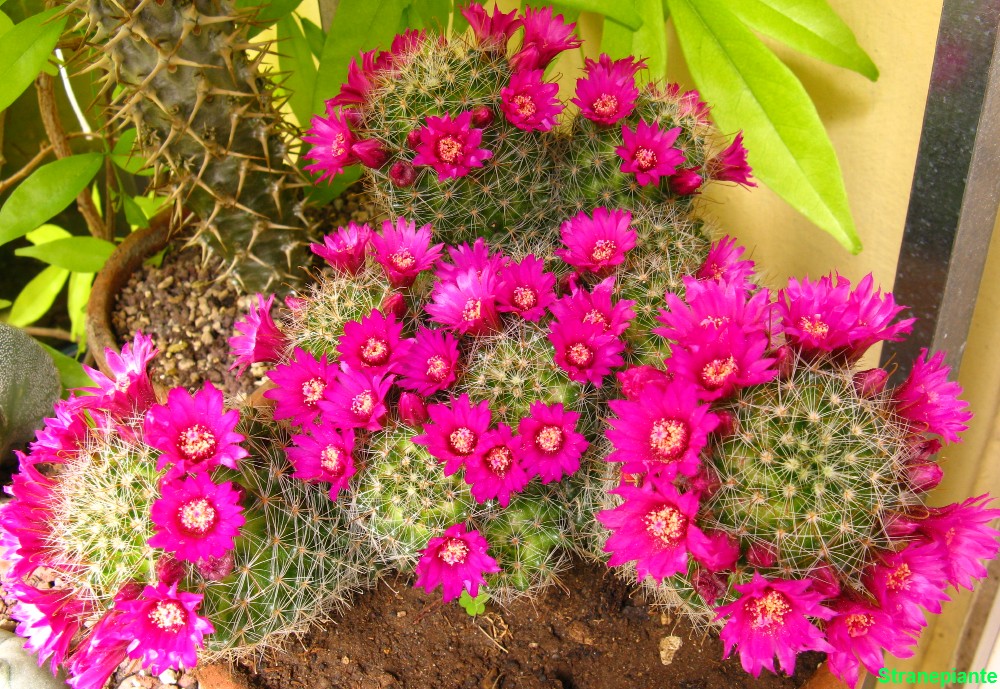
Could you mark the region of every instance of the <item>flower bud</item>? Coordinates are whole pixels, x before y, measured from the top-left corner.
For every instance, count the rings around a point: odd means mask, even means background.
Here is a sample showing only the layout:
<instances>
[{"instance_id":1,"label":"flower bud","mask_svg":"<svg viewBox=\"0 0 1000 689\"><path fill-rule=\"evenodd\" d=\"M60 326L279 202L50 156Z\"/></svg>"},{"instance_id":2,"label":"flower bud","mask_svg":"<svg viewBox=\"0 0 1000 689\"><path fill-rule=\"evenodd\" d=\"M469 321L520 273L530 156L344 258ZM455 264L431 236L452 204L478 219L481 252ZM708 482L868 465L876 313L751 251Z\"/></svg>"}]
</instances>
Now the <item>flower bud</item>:
<instances>
[{"instance_id":1,"label":"flower bud","mask_svg":"<svg viewBox=\"0 0 1000 689\"><path fill-rule=\"evenodd\" d=\"M623 393L628 400L633 401L639 400L645 388L651 384L666 384L669 379L666 372L649 365L643 365L630 368L617 374Z\"/></svg>"},{"instance_id":2,"label":"flower bud","mask_svg":"<svg viewBox=\"0 0 1000 689\"><path fill-rule=\"evenodd\" d=\"M812 581L814 589L828 598L832 598L836 597L840 594L841 588L838 578L833 568L828 564L825 563L811 570L808 576Z\"/></svg>"},{"instance_id":3,"label":"flower bud","mask_svg":"<svg viewBox=\"0 0 1000 689\"><path fill-rule=\"evenodd\" d=\"M403 424L415 428L421 428L428 418L428 414L425 402L421 396L415 393L409 392L403 392L400 397L399 404L399 409L400 419Z\"/></svg>"},{"instance_id":4,"label":"flower bud","mask_svg":"<svg viewBox=\"0 0 1000 689\"><path fill-rule=\"evenodd\" d=\"M155 569L158 581L167 585L172 585L180 581L186 574L186 567L184 563L179 561L171 555L164 555L157 561Z\"/></svg>"},{"instance_id":5,"label":"flower bud","mask_svg":"<svg viewBox=\"0 0 1000 689\"><path fill-rule=\"evenodd\" d=\"M384 165L388 157L386 150L378 140L372 139L367 139L354 144L351 149L352 154L356 156L361 163L367 167L374 169L379 169Z\"/></svg>"},{"instance_id":6,"label":"flower bud","mask_svg":"<svg viewBox=\"0 0 1000 689\"><path fill-rule=\"evenodd\" d=\"M710 605L714 604L717 599L725 593L728 587L725 577L722 574L710 572L700 567L693 578L692 584L695 591Z\"/></svg>"},{"instance_id":7,"label":"flower bud","mask_svg":"<svg viewBox=\"0 0 1000 689\"><path fill-rule=\"evenodd\" d=\"M933 462L911 463L906 468L906 473L908 482L913 490L918 493L930 491L937 487L943 478L943 471L937 463Z\"/></svg>"},{"instance_id":8,"label":"flower bud","mask_svg":"<svg viewBox=\"0 0 1000 689\"><path fill-rule=\"evenodd\" d=\"M416 170L410 162L404 161L397 161L390 167L389 178L392 184L398 187L403 188L409 187L415 182L416 176Z\"/></svg>"},{"instance_id":9,"label":"flower bud","mask_svg":"<svg viewBox=\"0 0 1000 689\"><path fill-rule=\"evenodd\" d=\"M770 568L777 562L777 548L773 543L755 542L749 548L746 555L747 561L753 566L759 568Z\"/></svg>"},{"instance_id":10,"label":"flower bud","mask_svg":"<svg viewBox=\"0 0 1000 689\"><path fill-rule=\"evenodd\" d=\"M675 173L669 177L670 188L676 194L684 196L694 194L698 191L702 184L703 180L702 176L697 173L697 168L679 168Z\"/></svg>"},{"instance_id":11,"label":"flower bud","mask_svg":"<svg viewBox=\"0 0 1000 689\"><path fill-rule=\"evenodd\" d=\"M412 150L416 150L421 140L421 134L419 129L415 129L408 132L406 139L407 140L407 144Z\"/></svg>"},{"instance_id":12,"label":"flower bud","mask_svg":"<svg viewBox=\"0 0 1000 689\"><path fill-rule=\"evenodd\" d=\"M913 535L919 529L919 522L907 515L897 512L892 512L887 515L884 524L885 530L890 539L904 539Z\"/></svg>"},{"instance_id":13,"label":"flower bud","mask_svg":"<svg viewBox=\"0 0 1000 689\"><path fill-rule=\"evenodd\" d=\"M473 125L479 128L483 128L491 124L494 118L493 110L486 106L479 106L473 110L471 120Z\"/></svg>"},{"instance_id":14,"label":"flower bud","mask_svg":"<svg viewBox=\"0 0 1000 689\"><path fill-rule=\"evenodd\" d=\"M212 557L198 561L196 566L200 575L210 581L220 581L230 575L234 568L234 558L230 552L220 557Z\"/></svg>"},{"instance_id":15,"label":"flower bud","mask_svg":"<svg viewBox=\"0 0 1000 689\"><path fill-rule=\"evenodd\" d=\"M722 438L731 437L737 433L738 422L736 416L730 412L724 410L720 410L714 412L719 419L719 424L714 431L717 437Z\"/></svg>"},{"instance_id":16,"label":"flower bud","mask_svg":"<svg viewBox=\"0 0 1000 689\"><path fill-rule=\"evenodd\" d=\"M793 369L795 356L791 347L787 345L782 345L775 350L775 361L773 366L778 372L779 379L787 379L791 374Z\"/></svg>"},{"instance_id":17,"label":"flower bud","mask_svg":"<svg viewBox=\"0 0 1000 689\"><path fill-rule=\"evenodd\" d=\"M394 315L398 318L403 318L406 314L407 308L404 296L397 292L393 292L385 297L379 309L386 315Z\"/></svg>"},{"instance_id":18,"label":"flower bud","mask_svg":"<svg viewBox=\"0 0 1000 689\"><path fill-rule=\"evenodd\" d=\"M854 388L861 397L872 398L878 395L884 390L889 375L884 369L878 368L857 372L853 377Z\"/></svg>"}]
</instances>

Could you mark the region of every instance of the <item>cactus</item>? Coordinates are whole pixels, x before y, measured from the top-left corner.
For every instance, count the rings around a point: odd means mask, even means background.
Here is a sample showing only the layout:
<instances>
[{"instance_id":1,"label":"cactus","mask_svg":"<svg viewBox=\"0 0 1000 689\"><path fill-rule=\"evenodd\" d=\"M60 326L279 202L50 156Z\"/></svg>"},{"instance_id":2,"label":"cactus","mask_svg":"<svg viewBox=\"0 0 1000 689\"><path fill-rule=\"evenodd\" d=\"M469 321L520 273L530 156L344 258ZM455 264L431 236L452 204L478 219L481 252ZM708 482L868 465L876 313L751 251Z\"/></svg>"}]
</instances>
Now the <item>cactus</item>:
<instances>
[{"instance_id":1,"label":"cactus","mask_svg":"<svg viewBox=\"0 0 1000 689\"><path fill-rule=\"evenodd\" d=\"M50 356L29 336L22 330L0 322L0 458L6 457L12 448L29 440L34 431L39 427L62 390L59 374Z\"/></svg>"},{"instance_id":2,"label":"cactus","mask_svg":"<svg viewBox=\"0 0 1000 689\"><path fill-rule=\"evenodd\" d=\"M158 182L168 184L179 208L189 208L198 218L194 241L223 260L227 272L248 291L276 290L299 279L296 269L304 264L307 223L302 213L302 197L294 168L288 164L287 132L273 99L272 85L258 71L264 51L252 60L247 55L248 41L249 22L226 0L160 3L105 0L78 0L73 6L86 12L93 44L106 55L103 64L108 70L108 88L122 87L114 105L116 118L131 118L138 130L137 145L156 170Z\"/></svg>"}]
</instances>

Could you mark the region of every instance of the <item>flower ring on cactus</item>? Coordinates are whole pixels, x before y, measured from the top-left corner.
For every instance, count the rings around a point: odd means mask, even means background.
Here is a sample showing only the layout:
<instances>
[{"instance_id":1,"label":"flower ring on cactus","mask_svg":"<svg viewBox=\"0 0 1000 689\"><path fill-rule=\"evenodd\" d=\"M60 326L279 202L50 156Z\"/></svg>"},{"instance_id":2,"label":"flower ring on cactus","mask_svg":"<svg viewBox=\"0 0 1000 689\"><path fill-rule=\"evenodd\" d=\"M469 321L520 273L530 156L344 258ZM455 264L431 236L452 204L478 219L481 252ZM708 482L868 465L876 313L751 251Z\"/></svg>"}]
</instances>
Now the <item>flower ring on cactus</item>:
<instances>
[{"instance_id":1,"label":"flower ring on cactus","mask_svg":"<svg viewBox=\"0 0 1000 689\"><path fill-rule=\"evenodd\" d=\"M526 131L538 131L543 132L551 130L556 125L556 118L563 112L563 106L558 100L558 83L543 82L543 70L532 70L524 72L515 72L511 78L509 85L501 90L501 109L509 122L519 129Z\"/></svg>"},{"instance_id":2,"label":"flower ring on cactus","mask_svg":"<svg viewBox=\"0 0 1000 689\"><path fill-rule=\"evenodd\" d=\"M416 566L416 579L414 586L430 593L439 586L442 586L444 603L457 598L466 590L473 598L478 595L480 586L486 583L483 575L500 572L500 568L496 560L487 554L488 544L485 538L476 531L466 531L465 524L457 524L445 530L443 535L430 539Z\"/></svg>"},{"instance_id":3,"label":"flower ring on cactus","mask_svg":"<svg viewBox=\"0 0 1000 689\"><path fill-rule=\"evenodd\" d=\"M310 245L312 252L323 259L336 270L353 275L357 274L364 265L373 233L370 226L366 224L358 225L352 221L345 227L339 227L335 234L327 235L323 238L324 244L314 243Z\"/></svg>"},{"instance_id":4,"label":"flower ring on cactus","mask_svg":"<svg viewBox=\"0 0 1000 689\"><path fill-rule=\"evenodd\" d=\"M236 322L234 328L241 334L228 339L230 350L236 357L228 370L236 369L236 376L242 376L248 366L254 363L280 361L287 346L286 338L270 316L275 296L271 295L265 300L262 294L256 294L257 306L251 308L244 319Z\"/></svg>"},{"instance_id":5,"label":"flower ring on cactus","mask_svg":"<svg viewBox=\"0 0 1000 689\"><path fill-rule=\"evenodd\" d=\"M471 457L482 454L485 448L481 447L481 440L490 427L491 417L488 401L484 400L473 406L468 395L463 394L456 398L452 398L449 404L433 404L428 407L430 422L424 426L424 433L413 437L413 443L427 446L429 453L445 464L443 470L446 476L456 473Z\"/></svg>"},{"instance_id":6,"label":"flower ring on cactus","mask_svg":"<svg viewBox=\"0 0 1000 689\"><path fill-rule=\"evenodd\" d=\"M161 484L162 496L151 504L151 517L156 529L155 535L148 541L150 546L173 553L177 559L190 562L221 557L233 549L240 528L246 522L239 501L239 493L229 481L218 485L206 473L201 472Z\"/></svg>"},{"instance_id":7,"label":"flower ring on cactus","mask_svg":"<svg viewBox=\"0 0 1000 689\"><path fill-rule=\"evenodd\" d=\"M555 255L579 270L606 275L610 269L624 262L626 253L636 246L636 234L630 225L632 217L628 211L595 208L592 215L582 212L562 224L561 229L562 241L567 248L556 250Z\"/></svg>"},{"instance_id":8,"label":"flower ring on cactus","mask_svg":"<svg viewBox=\"0 0 1000 689\"><path fill-rule=\"evenodd\" d=\"M263 396L274 402L274 419L291 419L295 425L305 426L311 423L319 413L319 403L324 397L326 390L334 384L339 370L336 364L328 362L325 354L318 359L310 353L300 348L296 347L288 363L279 365L268 373L268 378L276 386L265 391Z\"/></svg>"},{"instance_id":9,"label":"flower ring on cactus","mask_svg":"<svg viewBox=\"0 0 1000 689\"><path fill-rule=\"evenodd\" d=\"M306 427L306 433L292 436L293 445L289 446L286 451L289 461L295 469L294 476L303 480L326 482L330 484L330 498L335 501L341 491L346 491L351 478L356 472L354 453L355 440L354 431L350 429L342 431L323 425L313 425Z\"/></svg>"},{"instance_id":10,"label":"flower ring on cactus","mask_svg":"<svg viewBox=\"0 0 1000 689\"><path fill-rule=\"evenodd\" d=\"M493 155L492 151L478 148L483 139L483 130L472 126L473 112L465 111L453 118L447 113L442 117L428 116L424 127L419 130L416 154L412 161L415 166L430 166L437 172L439 180L462 177L468 174L472 168L482 167L484 160L490 159Z\"/></svg>"}]
</instances>

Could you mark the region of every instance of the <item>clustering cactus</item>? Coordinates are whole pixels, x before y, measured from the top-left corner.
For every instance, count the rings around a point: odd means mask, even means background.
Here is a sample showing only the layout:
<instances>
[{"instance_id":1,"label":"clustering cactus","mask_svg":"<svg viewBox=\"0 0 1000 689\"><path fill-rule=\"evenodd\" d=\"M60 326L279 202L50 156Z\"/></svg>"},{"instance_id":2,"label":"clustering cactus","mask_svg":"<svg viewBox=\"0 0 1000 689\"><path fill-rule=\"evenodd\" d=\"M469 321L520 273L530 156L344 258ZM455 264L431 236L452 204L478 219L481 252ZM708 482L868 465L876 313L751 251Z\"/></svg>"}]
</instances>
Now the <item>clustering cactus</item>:
<instances>
[{"instance_id":1,"label":"clustering cactus","mask_svg":"<svg viewBox=\"0 0 1000 689\"><path fill-rule=\"evenodd\" d=\"M258 71L263 52L252 60L247 56L249 23L227 0L200 0L196 2L159 2L99 0L77 0L73 6L86 12L93 45L104 53L109 88L122 87L114 106L114 117L133 121L138 129L137 146L157 171L159 182L168 186L180 209L187 208L197 216L196 241L224 262L227 272L249 291L274 290L301 278L297 270L304 262L307 224L302 213L301 181L288 161L287 129L273 101L272 85Z\"/></svg>"},{"instance_id":2,"label":"clustering cactus","mask_svg":"<svg viewBox=\"0 0 1000 689\"><path fill-rule=\"evenodd\" d=\"M42 422L61 392L61 385L58 372L51 358L40 345L22 330L0 322L0 458L6 457L13 447L28 441Z\"/></svg>"}]
</instances>

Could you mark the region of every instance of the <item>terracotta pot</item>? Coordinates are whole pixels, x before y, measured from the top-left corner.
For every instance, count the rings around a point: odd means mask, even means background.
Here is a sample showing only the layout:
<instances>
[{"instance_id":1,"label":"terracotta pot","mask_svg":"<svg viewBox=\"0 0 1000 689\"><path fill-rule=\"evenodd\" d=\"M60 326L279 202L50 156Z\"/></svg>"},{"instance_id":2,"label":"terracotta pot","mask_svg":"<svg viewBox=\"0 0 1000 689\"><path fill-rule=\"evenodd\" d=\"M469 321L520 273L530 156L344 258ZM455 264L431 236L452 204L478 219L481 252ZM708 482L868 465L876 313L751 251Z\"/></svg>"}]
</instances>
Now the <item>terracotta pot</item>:
<instances>
[{"instance_id":1,"label":"terracotta pot","mask_svg":"<svg viewBox=\"0 0 1000 689\"><path fill-rule=\"evenodd\" d=\"M117 296L133 272L137 270L145 260L167 246L169 239L172 212L168 211L158 215L151 220L150 226L132 233L116 248L94 281L86 312L86 327L89 346L94 355L98 368L112 379L114 375L108 368L104 353L105 348L119 349L112 322L112 317L116 304Z\"/></svg>"}]
</instances>

